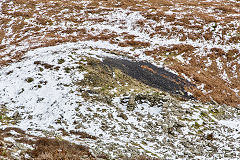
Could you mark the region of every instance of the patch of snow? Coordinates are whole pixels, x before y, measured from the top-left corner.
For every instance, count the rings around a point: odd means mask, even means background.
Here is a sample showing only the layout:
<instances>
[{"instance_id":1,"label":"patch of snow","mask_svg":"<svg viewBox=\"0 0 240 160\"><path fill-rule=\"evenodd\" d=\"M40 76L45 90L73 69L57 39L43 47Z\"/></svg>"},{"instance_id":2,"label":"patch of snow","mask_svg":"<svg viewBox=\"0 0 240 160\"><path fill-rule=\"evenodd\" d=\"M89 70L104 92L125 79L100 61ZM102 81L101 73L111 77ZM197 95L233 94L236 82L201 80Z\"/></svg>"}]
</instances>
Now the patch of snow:
<instances>
[{"instance_id":1,"label":"patch of snow","mask_svg":"<svg viewBox=\"0 0 240 160\"><path fill-rule=\"evenodd\" d=\"M185 62L184 58L180 55L179 55L175 57L183 63L185 63Z\"/></svg>"},{"instance_id":2,"label":"patch of snow","mask_svg":"<svg viewBox=\"0 0 240 160\"><path fill-rule=\"evenodd\" d=\"M4 141L6 141L10 142L15 143L15 142L14 138L10 137L4 137Z\"/></svg>"},{"instance_id":3,"label":"patch of snow","mask_svg":"<svg viewBox=\"0 0 240 160\"><path fill-rule=\"evenodd\" d=\"M227 120L222 120L218 121L218 123L226 126L227 127L229 127L233 129L238 130L240 129L240 120L238 119L229 120L231 119Z\"/></svg>"}]
</instances>

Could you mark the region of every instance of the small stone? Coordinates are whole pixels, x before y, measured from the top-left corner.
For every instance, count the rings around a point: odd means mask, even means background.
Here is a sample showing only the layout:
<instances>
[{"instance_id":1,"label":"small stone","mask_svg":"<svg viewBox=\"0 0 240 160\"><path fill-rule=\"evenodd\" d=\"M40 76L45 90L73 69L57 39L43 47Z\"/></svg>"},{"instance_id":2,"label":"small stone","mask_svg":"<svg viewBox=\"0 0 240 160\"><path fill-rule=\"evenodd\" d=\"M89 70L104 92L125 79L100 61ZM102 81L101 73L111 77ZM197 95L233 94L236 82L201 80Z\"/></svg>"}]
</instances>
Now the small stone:
<instances>
[{"instance_id":1,"label":"small stone","mask_svg":"<svg viewBox=\"0 0 240 160\"><path fill-rule=\"evenodd\" d=\"M108 129L110 127L104 122L102 122L102 124L100 128L104 131Z\"/></svg>"},{"instance_id":2,"label":"small stone","mask_svg":"<svg viewBox=\"0 0 240 160\"><path fill-rule=\"evenodd\" d=\"M177 111L173 114L176 115L174 116L181 117L183 114Z\"/></svg>"},{"instance_id":3,"label":"small stone","mask_svg":"<svg viewBox=\"0 0 240 160\"><path fill-rule=\"evenodd\" d=\"M125 120L129 119L128 118L126 114L122 113L121 113L117 116L123 118Z\"/></svg>"},{"instance_id":4,"label":"small stone","mask_svg":"<svg viewBox=\"0 0 240 160\"><path fill-rule=\"evenodd\" d=\"M113 118L113 117L112 113L108 113L108 118L112 120Z\"/></svg>"},{"instance_id":5,"label":"small stone","mask_svg":"<svg viewBox=\"0 0 240 160\"><path fill-rule=\"evenodd\" d=\"M4 146L4 142L0 141L0 146Z\"/></svg>"},{"instance_id":6,"label":"small stone","mask_svg":"<svg viewBox=\"0 0 240 160\"><path fill-rule=\"evenodd\" d=\"M182 128L177 128L176 131L181 134L183 133L181 129Z\"/></svg>"},{"instance_id":7,"label":"small stone","mask_svg":"<svg viewBox=\"0 0 240 160\"><path fill-rule=\"evenodd\" d=\"M28 118L29 119L33 119L33 115L29 115Z\"/></svg>"},{"instance_id":8,"label":"small stone","mask_svg":"<svg viewBox=\"0 0 240 160\"><path fill-rule=\"evenodd\" d=\"M164 102L166 102L172 99L170 95L167 95L163 97L162 100Z\"/></svg>"},{"instance_id":9,"label":"small stone","mask_svg":"<svg viewBox=\"0 0 240 160\"><path fill-rule=\"evenodd\" d=\"M193 114L193 111L189 108L188 108L184 111L188 114Z\"/></svg>"},{"instance_id":10,"label":"small stone","mask_svg":"<svg viewBox=\"0 0 240 160\"><path fill-rule=\"evenodd\" d=\"M165 124L163 124L162 127L163 131L166 132L168 131L168 126Z\"/></svg>"},{"instance_id":11,"label":"small stone","mask_svg":"<svg viewBox=\"0 0 240 160\"><path fill-rule=\"evenodd\" d=\"M24 80L29 83L30 83L34 81L35 80L31 77L29 77Z\"/></svg>"},{"instance_id":12,"label":"small stone","mask_svg":"<svg viewBox=\"0 0 240 160\"><path fill-rule=\"evenodd\" d=\"M162 120L158 120L156 123L156 125L162 125L163 121Z\"/></svg>"},{"instance_id":13,"label":"small stone","mask_svg":"<svg viewBox=\"0 0 240 160\"><path fill-rule=\"evenodd\" d=\"M167 108L171 105L170 104L169 102L165 102L164 104L163 102L163 108Z\"/></svg>"},{"instance_id":14,"label":"small stone","mask_svg":"<svg viewBox=\"0 0 240 160\"><path fill-rule=\"evenodd\" d=\"M179 121L175 124L177 124L177 127L185 127L186 125L181 121Z\"/></svg>"},{"instance_id":15,"label":"small stone","mask_svg":"<svg viewBox=\"0 0 240 160\"><path fill-rule=\"evenodd\" d=\"M82 158L85 158L83 159L90 157L87 155L83 155Z\"/></svg>"},{"instance_id":16,"label":"small stone","mask_svg":"<svg viewBox=\"0 0 240 160\"><path fill-rule=\"evenodd\" d=\"M127 106L127 110L129 111L133 111L136 107L135 96L136 95L132 94L129 99Z\"/></svg>"},{"instance_id":17,"label":"small stone","mask_svg":"<svg viewBox=\"0 0 240 160\"><path fill-rule=\"evenodd\" d=\"M18 111L17 111L13 114L12 118L16 120L20 120L21 119L20 115Z\"/></svg>"},{"instance_id":18,"label":"small stone","mask_svg":"<svg viewBox=\"0 0 240 160\"><path fill-rule=\"evenodd\" d=\"M149 112L147 115L148 119L151 119L153 117Z\"/></svg>"},{"instance_id":19,"label":"small stone","mask_svg":"<svg viewBox=\"0 0 240 160\"><path fill-rule=\"evenodd\" d=\"M137 121L140 122L144 119L141 117L137 117Z\"/></svg>"},{"instance_id":20,"label":"small stone","mask_svg":"<svg viewBox=\"0 0 240 160\"><path fill-rule=\"evenodd\" d=\"M169 127L168 130L168 134L174 135L174 131L173 133L174 129L173 127Z\"/></svg>"},{"instance_id":21,"label":"small stone","mask_svg":"<svg viewBox=\"0 0 240 160\"><path fill-rule=\"evenodd\" d=\"M84 127L82 123L80 123L76 125L75 128L75 129L84 128Z\"/></svg>"},{"instance_id":22,"label":"small stone","mask_svg":"<svg viewBox=\"0 0 240 160\"><path fill-rule=\"evenodd\" d=\"M172 128L174 125L174 124L170 122L168 125L168 128Z\"/></svg>"},{"instance_id":23,"label":"small stone","mask_svg":"<svg viewBox=\"0 0 240 160\"><path fill-rule=\"evenodd\" d=\"M213 133L207 134L207 138L206 136L207 140L213 140L214 138Z\"/></svg>"}]
</instances>

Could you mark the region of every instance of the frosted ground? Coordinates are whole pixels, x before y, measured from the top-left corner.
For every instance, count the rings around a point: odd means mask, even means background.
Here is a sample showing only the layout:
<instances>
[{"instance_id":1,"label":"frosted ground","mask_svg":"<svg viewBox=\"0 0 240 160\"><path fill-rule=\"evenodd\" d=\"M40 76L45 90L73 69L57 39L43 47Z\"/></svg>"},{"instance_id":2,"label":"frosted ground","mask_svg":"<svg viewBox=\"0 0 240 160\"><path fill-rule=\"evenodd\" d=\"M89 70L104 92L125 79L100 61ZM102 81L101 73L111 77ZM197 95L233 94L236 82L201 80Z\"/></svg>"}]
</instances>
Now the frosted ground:
<instances>
[{"instance_id":1,"label":"frosted ground","mask_svg":"<svg viewBox=\"0 0 240 160\"><path fill-rule=\"evenodd\" d=\"M123 95L117 96L113 96L110 100L112 105L96 100L87 99L83 97L84 90L89 92L90 88L76 85L75 82L83 81L87 71L79 69L80 64L87 65L89 57L100 60L100 61L105 57L116 57L97 48L94 48L100 44L93 42L79 42L38 49L31 51L26 54L21 62L14 63L1 69L1 89L0 93L1 101L1 109L6 108L5 115L6 120L2 119L2 127L18 127L34 135L60 137L75 143L89 146L96 155L104 153L111 158L120 158L126 156L135 156L139 154L149 155L150 157L175 159L190 158L200 159L211 158L235 158L239 157L240 135L239 127L240 123L239 110L230 107L213 104L205 104L195 101L181 101L163 92L154 90L146 92L139 92L131 89ZM59 128L66 132L77 131L85 132L92 136L97 137L96 139L87 139L71 134L65 137ZM134 92L137 96L135 109L130 111L127 108L129 104L129 100ZM117 92L118 88L114 88L111 93ZM89 93L99 96L98 93ZM149 97L144 99L143 95ZM112 47L110 43L107 47ZM7 125L3 125L7 120Z\"/></svg>"},{"instance_id":2,"label":"frosted ground","mask_svg":"<svg viewBox=\"0 0 240 160\"><path fill-rule=\"evenodd\" d=\"M240 17L239 1L227 1L223 0L217 1L167 1L163 0L159 1L152 0L146 1L103 1L99 0L95 1L32 1L1 1L1 45L1 59L0 64L5 65L20 59L28 50L46 46L52 46L63 43L70 42L75 42L88 40L108 42L117 46L123 47L123 49L112 48L108 51L123 55L137 57L147 56L157 63L163 63L182 77L188 79L196 84L198 88L189 89L199 100L207 102L213 100L219 104L227 104L238 108L240 103L239 58L239 32L240 25L238 20Z\"/></svg>"},{"instance_id":3,"label":"frosted ground","mask_svg":"<svg viewBox=\"0 0 240 160\"><path fill-rule=\"evenodd\" d=\"M19 141L19 132L13 129L2 136L3 130L12 127L24 130L28 135L25 139L32 139L31 135L54 138L61 141L65 139L77 144L89 146L95 158L103 156L113 159L120 159L142 155L163 159L237 159L240 155L240 130L239 108L240 100L240 52L240 22L240 2L235 0L229 1L222 0L216 1L156 1L152 0L146 1L42 1L27 1L23 0L9 1L0 1L0 66L0 113L1 135L0 142L2 158L9 158L6 153L12 158L32 158L27 149L34 150L34 145ZM187 91L194 96L199 100L185 100L181 98L150 87L135 80L116 69L112 70L102 66L101 62L105 57L120 58L136 61L143 60L159 66L188 80L198 87ZM76 132L86 133L85 137Z\"/></svg>"}]
</instances>

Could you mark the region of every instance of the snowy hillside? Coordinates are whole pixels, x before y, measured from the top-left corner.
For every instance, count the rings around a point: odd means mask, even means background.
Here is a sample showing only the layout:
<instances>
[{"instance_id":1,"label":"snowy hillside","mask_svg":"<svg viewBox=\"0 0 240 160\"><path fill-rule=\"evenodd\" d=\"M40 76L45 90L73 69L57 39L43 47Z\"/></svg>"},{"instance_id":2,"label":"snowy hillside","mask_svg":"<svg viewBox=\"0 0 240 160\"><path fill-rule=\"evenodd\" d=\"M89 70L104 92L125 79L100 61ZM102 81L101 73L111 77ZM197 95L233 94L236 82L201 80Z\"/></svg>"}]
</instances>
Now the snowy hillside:
<instances>
[{"instance_id":1,"label":"snowy hillside","mask_svg":"<svg viewBox=\"0 0 240 160\"><path fill-rule=\"evenodd\" d=\"M76 1L41 0L33 1L18 0L10 1L5 0L0 2L0 52L0 157L6 159L50 159L58 156L64 159L201 159L237 159L240 155L240 87L240 21L240 2L235 0L229 1L167 1L161 0L137 1ZM72 145L83 152L78 155L72 149L47 151L41 148L41 140L50 148L54 137L54 143ZM135 74L139 75L149 73L149 77L159 76L164 83L148 83L146 79L136 78ZM138 63L143 65L131 67L126 66L123 62L131 64ZM107 58L111 58L112 66L105 62ZM163 69L167 74L161 74L158 70ZM115 67L120 64L124 67ZM41 137L47 137L44 141ZM131 70L131 74L126 69Z\"/></svg>"}]
</instances>

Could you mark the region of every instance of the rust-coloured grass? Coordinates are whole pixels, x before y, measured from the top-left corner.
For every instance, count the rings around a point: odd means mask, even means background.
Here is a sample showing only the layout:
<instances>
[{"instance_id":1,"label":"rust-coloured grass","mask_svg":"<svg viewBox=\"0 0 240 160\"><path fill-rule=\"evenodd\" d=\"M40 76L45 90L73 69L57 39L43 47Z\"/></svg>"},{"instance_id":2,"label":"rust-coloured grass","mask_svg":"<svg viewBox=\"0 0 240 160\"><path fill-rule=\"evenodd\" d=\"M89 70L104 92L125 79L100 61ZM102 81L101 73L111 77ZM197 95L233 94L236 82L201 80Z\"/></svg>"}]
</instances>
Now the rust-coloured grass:
<instances>
[{"instance_id":1,"label":"rust-coloured grass","mask_svg":"<svg viewBox=\"0 0 240 160\"><path fill-rule=\"evenodd\" d=\"M109 0L111 1L97 0L82 1L76 0L50 0L32 0L14 0L11 6L10 1L2 2L0 22L0 66L6 65L13 62L21 60L22 56L28 51L35 48L51 46L67 42L75 42L85 40L104 41L108 41L113 44L117 44L122 47L147 48L151 46L150 42L144 42L137 40L135 36L127 33L122 33L118 35L116 32L108 30L99 30L97 34L91 34L96 30L83 27L79 29L85 21L94 24L107 22L104 16L110 12L114 12L114 8L127 8L131 11L138 11L147 19L137 21L136 26L146 33L143 27L150 26L155 31L148 34L151 37L163 37L167 39L179 39L182 43L188 40L197 41L215 42L215 37L219 37L219 45L235 45L240 43L240 27L230 22L240 19L239 13L240 7L239 2L226 0L218 1L180 0L166 1L168 0L146 0L142 1L138 0ZM206 101L213 100L220 104L228 104L236 107L240 105L239 98L240 95L233 92L233 88L240 90L240 67L238 62L240 53L239 50L233 48L226 52L218 48L213 48L205 51L208 55L200 57L196 55L196 47L189 45L182 44L180 45L160 46L151 50L146 49L145 54L153 57L158 61L165 59L165 63L170 68L189 77L197 85L205 84L204 90L194 89L189 90L202 101ZM191 59L188 64L176 60L176 55L181 55L186 59ZM171 26L170 28L160 24L155 26L150 23L151 20L159 23L163 20ZM219 57L224 67L220 70L215 62ZM226 82L220 75L224 73L228 76L229 82ZM206 61L209 57L213 63L209 66L205 66ZM90 14L99 15L99 18L91 18ZM236 33L228 39L226 37L232 33ZM122 29L127 24L123 20ZM167 11L172 11L174 14L167 14ZM58 26L53 29L48 29L52 26ZM221 26L217 32L216 33L217 26ZM12 5L17 9L11 10ZM187 32L186 29L191 29L191 32ZM118 38L123 39L123 41L118 41ZM41 4L41 8L35 8ZM63 28L60 24L67 26ZM204 27L209 26L204 31ZM17 48L23 46L21 50ZM65 14L70 16L62 16ZM27 22L31 19L31 23ZM8 29L11 28L11 33ZM74 15L69 14L74 13Z\"/></svg>"},{"instance_id":2,"label":"rust-coloured grass","mask_svg":"<svg viewBox=\"0 0 240 160\"><path fill-rule=\"evenodd\" d=\"M3 158L3 157L7 159L15 159L12 154L19 150L20 151L21 151L21 157L17 157L20 159L25 159L24 157L28 154L31 158L32 159L44 160L48 159L52 159L77 160L81 159L86 160L94 160L96 159L90 152L88 147L71 143L68 141L60 140L56 138L51 139L51 138L40 137L34 136L28 134L24 131L18 128L8 127L4 129L0 129L0 157ZM21 150L21 147L20 148L16 148L14 143L5 140L3 139L7 137L10 137L14 139L17 143L25 144L29 145L33 147L33 149L24 150L26 149ZM11 134L11 131L15 131L19 134Z\"/></svg>"}]
</instances>

